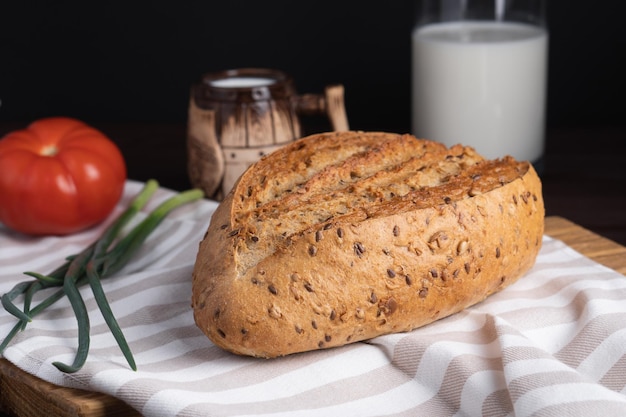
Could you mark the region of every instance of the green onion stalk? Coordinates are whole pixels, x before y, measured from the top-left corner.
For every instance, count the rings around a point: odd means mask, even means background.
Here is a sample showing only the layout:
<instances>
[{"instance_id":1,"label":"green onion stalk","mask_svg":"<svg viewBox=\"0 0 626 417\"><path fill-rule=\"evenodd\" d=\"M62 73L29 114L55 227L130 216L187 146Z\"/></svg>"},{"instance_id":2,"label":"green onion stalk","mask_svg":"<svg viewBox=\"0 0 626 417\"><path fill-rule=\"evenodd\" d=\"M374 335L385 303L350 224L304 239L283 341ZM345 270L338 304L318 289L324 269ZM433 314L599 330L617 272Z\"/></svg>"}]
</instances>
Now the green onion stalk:
<instances>
[{"instance_id":1,"label":"green onion stalk","mask_svg":"<svg viewBox=\"0 0 626 417\"><path fill-rule=\"evenodd\" d=\"M149 180L124 211L109 225L98 239L80 253L68 257L63 264L47 275L29 271L24 274L35 279L18 283L0 298L1 303L5 310L17 318L18 322L0 344L0 354L9 345L13 338L31 322L34 317L65 296L69 301L77 320L78 338L78 347L72 364L57 362L52 363L62 372L73 373L81 369L88 357L90 341L90 325L88 313L79 289L83 285L89 284L100 311L131 369L137 369L131 350L112 311L101 283L102 279L112 276L124 266L147 238L171 211L181 206L203 198L205 193L198 189L193 189L176 194L159 205L125 235L120 237L121 231L138 212L145 206L159 186L157 181ZM58 288L33 308L33 297L37 292L54 287ZM23 304L21 309L13 302L19 295L23 296Z\"/></svg>"}]
</instances>

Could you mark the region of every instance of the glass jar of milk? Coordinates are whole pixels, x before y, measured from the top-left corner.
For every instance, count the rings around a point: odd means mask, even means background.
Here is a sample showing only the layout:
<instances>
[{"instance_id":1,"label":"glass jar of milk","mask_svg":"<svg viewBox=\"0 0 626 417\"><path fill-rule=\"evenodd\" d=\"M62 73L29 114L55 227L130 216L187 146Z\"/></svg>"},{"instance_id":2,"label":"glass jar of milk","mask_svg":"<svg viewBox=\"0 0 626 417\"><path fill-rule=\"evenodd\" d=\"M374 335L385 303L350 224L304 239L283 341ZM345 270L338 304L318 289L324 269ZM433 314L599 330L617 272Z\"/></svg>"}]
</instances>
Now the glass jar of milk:
<instances>
[{"instance_id":1,"label":"glass jar of milk","mask_svg":"<svg viewBox=\"0 0 626 417\"><path fill-rule=\"evenodd\" d=\"M439 141L449 146L460 143L474 147L478 152L490 159L510 155L519 160L531 161L540 169L544 147L548 37L543 0L417 0L418 19L412 35L412 133L418 137Z\"/></svg>"}]
</instances>

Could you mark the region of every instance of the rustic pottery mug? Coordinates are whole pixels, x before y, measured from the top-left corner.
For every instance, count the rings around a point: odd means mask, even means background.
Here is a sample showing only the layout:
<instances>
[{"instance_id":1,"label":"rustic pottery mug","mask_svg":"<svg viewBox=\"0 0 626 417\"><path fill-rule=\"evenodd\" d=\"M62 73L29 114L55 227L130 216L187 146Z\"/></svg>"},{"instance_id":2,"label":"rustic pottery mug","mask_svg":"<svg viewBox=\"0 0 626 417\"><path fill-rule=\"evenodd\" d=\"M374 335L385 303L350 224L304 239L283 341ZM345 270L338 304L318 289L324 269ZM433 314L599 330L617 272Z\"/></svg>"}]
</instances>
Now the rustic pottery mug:
<instances>
[{"instance_id":1,"label":"rustic pottery mug","mask_svg":"<svg viewBox=\"0 0 626 417\"><path fill-rule=\"evenodd\" d=\"M342 85L326 86L324 94L297 94L292 78L284 72L272 69L245 68L205 74L199 82L191 87L188 115L187 137L188 173L192 185L203 190L207 196L220 200L230 191L241 174L253 163L265 155L292 141L299 139L302 135L300 115L326 114L334 131L349 130L344 103L344 90Z\"/></svg>"}]
</instances>

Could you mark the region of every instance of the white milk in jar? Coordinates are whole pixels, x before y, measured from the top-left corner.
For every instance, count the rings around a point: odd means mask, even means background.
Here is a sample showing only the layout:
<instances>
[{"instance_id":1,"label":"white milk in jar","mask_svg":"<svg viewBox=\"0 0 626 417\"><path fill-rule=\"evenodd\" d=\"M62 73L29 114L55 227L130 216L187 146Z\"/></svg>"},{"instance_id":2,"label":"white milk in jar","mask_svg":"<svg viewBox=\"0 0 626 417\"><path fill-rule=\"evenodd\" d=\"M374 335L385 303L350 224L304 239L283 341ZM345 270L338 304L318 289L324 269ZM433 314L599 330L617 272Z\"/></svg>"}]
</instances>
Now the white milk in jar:
<instances>
[{"instance_id":1,"label":"white milk in jar","mask_svg":"<svg viewBox=\"0 0 626 417\"><path fill-rule=\"evenodd\" d=\"M449 146L459 143L472 146L486 158L495 158L510 154L517 159L537 162L543 154L544 140L548 37L545 29L529 25L506 22L465 21L432 24L416 28L412 35L413 61L413 82L412 129L415 136L441 142Z\"/></svg>"}]
</instances>

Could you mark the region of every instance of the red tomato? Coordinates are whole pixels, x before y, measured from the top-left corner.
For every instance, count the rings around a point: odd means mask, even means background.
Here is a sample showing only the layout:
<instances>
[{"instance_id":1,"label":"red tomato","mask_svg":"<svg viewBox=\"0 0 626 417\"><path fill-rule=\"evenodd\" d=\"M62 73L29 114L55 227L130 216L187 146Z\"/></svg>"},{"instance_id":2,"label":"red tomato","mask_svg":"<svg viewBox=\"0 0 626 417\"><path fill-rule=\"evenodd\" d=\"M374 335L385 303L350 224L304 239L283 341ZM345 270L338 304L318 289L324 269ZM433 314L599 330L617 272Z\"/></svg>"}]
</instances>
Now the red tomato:
<instances>
[{"instance_id":1,"label":"red tomato","mask_svg":"<svg viewBox=\"0 0 626 417\"><path fill-rule=\"evenodd\" d=\"M24 129L9 133L0 140L0 221L10 228L27 234L38 235L63 235L83 230L104 220L112 211L122 194L126 178L126 164L120 151L114 143L101 132L75 119L59 117L37 120Z\"/></svg>"}]
</instances>

